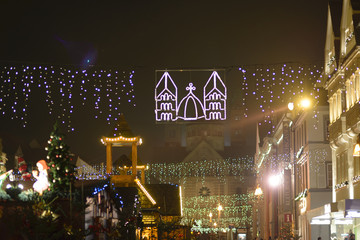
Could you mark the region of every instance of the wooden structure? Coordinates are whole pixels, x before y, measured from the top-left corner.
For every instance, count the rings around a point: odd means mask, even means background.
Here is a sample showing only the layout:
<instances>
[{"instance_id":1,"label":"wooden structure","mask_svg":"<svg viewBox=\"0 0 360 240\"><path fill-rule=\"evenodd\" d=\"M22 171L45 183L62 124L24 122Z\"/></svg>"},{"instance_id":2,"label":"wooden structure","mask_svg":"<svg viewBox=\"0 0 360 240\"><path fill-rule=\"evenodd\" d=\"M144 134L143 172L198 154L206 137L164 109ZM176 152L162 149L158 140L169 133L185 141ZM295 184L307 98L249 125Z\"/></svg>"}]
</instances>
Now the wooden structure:
<instances>
[{"instance_id":1,"label":"wooden structure","mask_svg":"<svg viewBox=\"0 0 360 240\"><path fill-rule=\"evenodd\" d=\"M137 166L137 146L142 144L142 139L138 136L133 136L133 135L123 115L121 115L118 123L115 129L114 137L104 137L100 140L106 147L106 174L112 174L113 172L112 147L131 147L131 157L132 165L131 167L132 175L126 175L126 170L131 168L124 166L121 170L119 175L111 175L111 182L118 186L131 186L135 184L135 180L137 176L137 171L141 169L141 182L144 183L145 181L145 172L146 166Z\"/></svg>"}]
</instances>

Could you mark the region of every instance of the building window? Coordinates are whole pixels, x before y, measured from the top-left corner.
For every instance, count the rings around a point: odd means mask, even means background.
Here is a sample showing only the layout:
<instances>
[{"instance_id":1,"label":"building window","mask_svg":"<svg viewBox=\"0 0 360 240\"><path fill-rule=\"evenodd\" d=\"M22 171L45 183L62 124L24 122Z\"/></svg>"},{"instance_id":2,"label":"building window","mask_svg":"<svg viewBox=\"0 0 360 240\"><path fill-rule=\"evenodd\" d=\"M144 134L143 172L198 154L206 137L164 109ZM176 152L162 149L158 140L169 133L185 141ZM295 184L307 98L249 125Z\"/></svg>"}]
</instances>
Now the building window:
<instances>
[{"instance_id":1,"label":"building window","mask_svg":"<svg viewBox=\"0 0 360 240\"><path fill-rule=\"evenodd\" d=\"M338 184L340 184L348 180L348 166L347 155L346 151L345 151L336 156L336 177L337 175L336 182Z\"/></svg>"},{"instance_id":2,"label":"building window","mask_svg":"<svg viewBox=\"0 0 360 240\"><path fill-rule=\"evenodd\" d=\"M342 99L342 93L340 88L336 93L335 92L329 100L329 104L331 116L330 115L331 123L335 122L338 118L340 118L342 111L342 102L341 97Z\"/></svg>"},{"instance_id":3,"label":"building window","mask_svg":"<svg viewBox=\"0 0 360 240\"><path fill-rule=\"evenodd\" d=\"M326 166L326 178L327 186L325 187L329 188L332 188L332 165L331 163L327 163Z\"/></svg>"},{"instance_id":4,"label":"building window","mask_svg":"<svg viewBox=\"0 0 360 240\"><path fill-rule=\"evenodd\" d=\"M356 101L359 101L360 99L360 71L358 71L360 70L356 71L355 75L354 79L355 77L355 95Z\"/></svg>"},{"instance_id":5,"label":"building window","mask_svg":"<svg viewBox=\"0 0 360 240\"><path fill-rule=\"evenodd\" d=\"M346 105L347 109L349 109L353 106L356 101L356 91L355 87L356 87L355 81L355 77L356 76L352 75L349 80L346 81Z\"/></svg>"},{"instance_id":6,"label":"building window","mask_svg":"<svg viewBox=\"0 0 360 240\"><path fill-rule=\"evenodd\" d=\"M333 111L333 97L330 97L328 103L329 101L329 114L330 122L331 124L334 120Z\"/></svg>"},{"instance_id":7,"label":"building window","mask_svg":"<svg viewBox=\"0 0 360 240\"><path fill-rule=\"evenodd\" d=\"M342 93L340 89L337 92L337 100L336 105L337 109L336 114L336 119L340 118L342 111Z\"/></svg>"},{"instance_id":8,"label":"building window","mask_svg":"<svg viewBox=\"0 0 360 240\"><path fill-rule=\"evenodd\" d=\"M329 128L330 122L329 117L328 115L324 115L324 139L327 141L329 141L330 134L329 133Z\"/></svg>"}]
</instances>

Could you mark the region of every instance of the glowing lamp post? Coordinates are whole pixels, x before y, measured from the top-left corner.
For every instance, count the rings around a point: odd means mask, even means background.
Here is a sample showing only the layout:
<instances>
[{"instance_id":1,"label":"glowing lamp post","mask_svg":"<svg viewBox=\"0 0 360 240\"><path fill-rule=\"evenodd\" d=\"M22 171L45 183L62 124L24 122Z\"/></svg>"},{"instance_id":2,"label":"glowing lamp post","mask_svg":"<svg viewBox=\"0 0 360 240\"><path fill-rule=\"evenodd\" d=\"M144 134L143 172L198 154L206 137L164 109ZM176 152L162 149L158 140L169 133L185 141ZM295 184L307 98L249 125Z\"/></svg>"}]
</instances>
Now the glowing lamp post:
<instances>
[{"instance_id":1,"label":"glowing lamp post","mask_svg":"<svg viewBox=\"0 0 360 240\"><path fill-rule=\"evenodd\" d=\"M301 102L298 102L296 107L299 108L303 109L307 109L311 107L312 104L311 103L310 99L306 98L304 98L299 101ZM295 104L294 102L290 102L289 104L288 102L288 108L291 112L292 111L295 109Z\"/></svg>"},{"instance_id":2,"label":"glowing lamp post","mask_svg":"<svg viewBox=\"0 0 360 240\"><path fill-rule=\"evenodd\" d=\"M292 102L288 103L288 109L291 111L295 110L294 109L294 104L295 103Z\"/></svg>"},{"instance_id":3,"label":"glowing lamp post","mask_svg":"<svg viewBox=\"0 0 360 240\"><path fill-rule=\"evenodd\" d=\"M301 107L304 108L309 108L311 105L311 101L309 99L305 98L301 100L300 103Z\"/></svg>"},{"instance_id":4,"label":"glowing lamp post","mask_svg":"<svg viewBox=\"0 0 360 240\"><path fill-rule=\"evenodd\" d=\"M271 175L268 180L269 182L269 184L270 186L275 188L276 187L280 184L281 180L281 175L279 174L275 175Z\"/></svg>"},{"instance_id":5,"label":"glowing lamp post","mask_svg":"<svg viewBox=\"0 0 360 240\"><path fill-rule=\"evenodd\" d=\"M263 192L259 185L258 185L255 191L255 196L259 196L258 197L263 194Z\"/></svg>"},{"instance_id":6,"label":"glowing lamp post","mask_svg":"<svg viewBox=\"0 0 360 240\"><path fill-rule=\"evenodd\" d=\"M209 215L210 219L210 224L212 221L212 217L213 215L210 211Z\"/></svg>"}]
</instances>

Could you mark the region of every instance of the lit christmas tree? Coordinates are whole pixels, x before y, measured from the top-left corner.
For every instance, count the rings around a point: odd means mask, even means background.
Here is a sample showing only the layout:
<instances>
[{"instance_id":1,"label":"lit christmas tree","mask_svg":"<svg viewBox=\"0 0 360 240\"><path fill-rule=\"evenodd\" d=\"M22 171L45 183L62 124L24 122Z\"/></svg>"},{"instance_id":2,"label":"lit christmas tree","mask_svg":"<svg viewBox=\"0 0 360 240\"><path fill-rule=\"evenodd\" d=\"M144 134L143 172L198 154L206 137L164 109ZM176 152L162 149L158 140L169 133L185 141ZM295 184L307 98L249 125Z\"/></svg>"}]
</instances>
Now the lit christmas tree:
<instances>
[{"instance_id":1,"label":"lit christmas tree","mask_svg":"<svg viewBox=\"0 0 360 240\"><path fill-rule=\"evenodd\" d=\"M299 239L299 236L295 235L292 230L292 228L290 224L285 224L283 225L285 226L281 227L280 232L279 239L282 240L295 239L293 240L298 239Z\"/></svg>"},{"instance_id":2,"label":"lit christmas tree","mask_svg":"<svg viewBox=\"0 0 360 240\"><path fill-rule=\"evenodd\" d=\"M48 147L45 149L48 151L47 158L50 163L49 166L49 177L50 187L52 191L69 192L70 190L70 186L75 180L75 166L72 162L72 159L69 152L69 147L65 144L64 139L64 134L61 133L59 127L57 123L55 123L52 133L50 134L50 138L48 142Z\"/></svg>"}]
</instances>

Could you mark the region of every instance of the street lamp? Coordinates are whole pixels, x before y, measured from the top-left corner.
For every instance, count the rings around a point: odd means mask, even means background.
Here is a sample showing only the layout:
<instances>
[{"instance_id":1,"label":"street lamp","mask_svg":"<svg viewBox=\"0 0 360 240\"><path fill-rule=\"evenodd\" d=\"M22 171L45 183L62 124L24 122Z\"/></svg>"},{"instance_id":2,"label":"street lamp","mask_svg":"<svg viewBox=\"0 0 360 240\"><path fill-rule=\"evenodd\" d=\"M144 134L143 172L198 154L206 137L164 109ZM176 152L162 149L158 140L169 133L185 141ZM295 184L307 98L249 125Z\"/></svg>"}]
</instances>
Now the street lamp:
<instances>
[{"instance_id":1,"label":"street lamp","mask_svg":"<svg viewBox=\"0 0 360 240\"><path fill-rule=\"evenodd\" d=\"M305 98L301 99L297 104L297 107L299 107L303 109L307 109L311 107L312 103L311 105L311 100L307 98ZM289 102L288 104L288 108L291 112L292 111L295 109L295 103L293 102Z\"/></svg>"},{"instance_id":2,"label":"street lamp","mask_svg":"<svg viewBox=\"0 0 360 240\"><path fill-rule=\"evenodd\" d=\"M281 175L279 174L275 175L271 175L268 180L269 181L269 185L272 187L276 187L280 184L281 180Z\"/></svg>"},{"instance_id":3,"label":"street lamp","mask_svg":"<svg viewBox=\"0 0 360 240\"><path fill-rule=\"evenodd\" d=\"M305 98L301 100L300 103L301 107L304 108L309 108L311 105L311 101L309 99Z\"/></svg>"},{"instance_id":4,"label":"street lamp","mask_svg":"<svg viewBox=\"0 0 360 240\"><path fill-rule=\"evenodd\" d=\"M259 185L258 185L255 191L255 196L259 196L263 194L263 192Z\"/></svg>"},{"instance_id":5,"label":"street lamp","mask_svg":"<svg viewBox=\"0 0 360 240\"><path fill-rule=\"evenodd\" d=\"M212 216L213 216L212 212L209 213L210 221L211 223L212 221Z\"/></svg>"}]
</instances>

